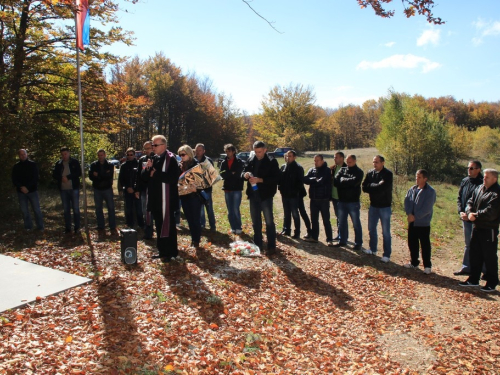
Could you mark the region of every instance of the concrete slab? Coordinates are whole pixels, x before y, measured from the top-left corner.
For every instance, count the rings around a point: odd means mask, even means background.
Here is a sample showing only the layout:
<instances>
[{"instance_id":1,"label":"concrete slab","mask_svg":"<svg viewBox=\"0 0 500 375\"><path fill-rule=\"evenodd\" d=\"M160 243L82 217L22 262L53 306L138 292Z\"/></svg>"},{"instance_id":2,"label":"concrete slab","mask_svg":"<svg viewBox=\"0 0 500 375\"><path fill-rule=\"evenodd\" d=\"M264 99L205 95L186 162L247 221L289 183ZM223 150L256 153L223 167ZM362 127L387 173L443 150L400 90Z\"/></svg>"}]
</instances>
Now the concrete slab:
<instances>
[{"instance_id":1,"label":"concrete slab","mask_svg":"<svg viewBox=\"0 0 500 375\"><path fill-rule=\"evenodd\" d=\"M91 279L70 274L65 272L34 264L4 255L0 255L0 286L0 312L22 306L31 302L36 301L36 297L44 297L55 294L74 287L91 282Z\"/></svg>"}]
</instances>

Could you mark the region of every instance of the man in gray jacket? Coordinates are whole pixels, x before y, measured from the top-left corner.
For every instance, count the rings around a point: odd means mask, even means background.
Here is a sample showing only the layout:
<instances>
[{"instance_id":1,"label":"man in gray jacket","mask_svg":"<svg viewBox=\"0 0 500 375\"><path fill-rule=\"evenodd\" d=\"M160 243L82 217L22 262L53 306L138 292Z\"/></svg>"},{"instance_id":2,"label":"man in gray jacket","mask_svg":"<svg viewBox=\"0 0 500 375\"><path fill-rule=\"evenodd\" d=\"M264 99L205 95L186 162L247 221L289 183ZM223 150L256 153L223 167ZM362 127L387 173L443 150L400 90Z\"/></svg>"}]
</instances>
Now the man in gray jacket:
<instances>
[{"instance_id":1,"label":"man in gray jacket","mask_svg":"<svg viewBox=\"0 0 500 375\"><path fill-rule=\"evenodd\" d=\"M428 171L421 169L416 172L416 184L408 190L404 203L409 225L408 230L408 244L411 258L411 262L403 266L406 268L418 268L419 264L419 246L422 250L422 258L424 266L424 273L430 274L432 270L431 257L430 228L430 224L433 213L433 209L436 199L436 192L428 183Z\"/></svg>"}]
</instances>

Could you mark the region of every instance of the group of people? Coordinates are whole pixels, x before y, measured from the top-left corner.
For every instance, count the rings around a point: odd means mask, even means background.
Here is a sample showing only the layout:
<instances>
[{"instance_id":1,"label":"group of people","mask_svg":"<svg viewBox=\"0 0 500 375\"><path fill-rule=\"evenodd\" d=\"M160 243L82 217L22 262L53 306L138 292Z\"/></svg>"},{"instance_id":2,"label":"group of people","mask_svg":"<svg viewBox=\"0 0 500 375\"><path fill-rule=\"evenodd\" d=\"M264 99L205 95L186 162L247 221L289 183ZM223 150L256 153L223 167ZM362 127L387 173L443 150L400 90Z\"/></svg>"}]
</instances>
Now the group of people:
<instances>
[{"instance_id":1,"label":"group of people","mask_svg":"<svg viewBox=\"0 0 500 375\"><path fill-rule=\"evenodd\" d=\"M319 215L322 219L328 247L346 247L349 239L348 220L350 216L354 231L354 249L370 255L378 254L378 222L382 226L383 252L380 261L389 263L392 250L390 229L392 210L393 173L385 167L385 158L378 154L373 159L373 168L365 174L357 165L355 155L336 152L333 165L329 167L322 154L314 155L314 166L305 173L303 167L296 162L297 153L292 149L285 154L285 163L280 167L276 159L269 156L264 141L255 141L251 158L245 162L236 157L237 149L231 144L224 145L226 156L221 165L220 171L231 233L242 234L242 224L240 208L245 181L252 223L254 243L263 251L262 220L264 216L267 241L266 255L275 254L277 235L289 236L297 240L301 238L301 216L307 231L302 240L314 243L319 241ZM181 146L177 151L180 161L167 147L167 140L161 134L144 143L143 156L137 161L134 148L127 149L127 159L120 169L118 188L124 199L127 226L133 228L135 224L144 229L144 239L152 239L154 222L157 240L158 254L152 257L167 262L178 255L176 224L179 224L181 206L186 218L194 247L198 247L207 215L210 231L217 231L212 199L212 187L195 188L187 193L179 194L178 184L180 176L200 163L214 163L205 154L204 144L197 144L194 150L188 145ZM458 212L464 228L465 248L462 267L454 275L469 275L468 279L459 285L466 287L478 286L482 271L487 284L480 289L487 292L494 291L499 282L497 250L500 219L500 189L497 170L485 168L483 177L480 161L470 161L468 168L468 175L461 183L458 198ZM408 244L411 261L403 266L410 269L419 267L421 254L425 274L432 273L430 227L437 192L428 183L429 173L422 168L416 172L414 185L408 190L404 202L408 225ZM65 231L71 233L71 209L74 217L74 232L80 231L79 189L82 172L78 161L70 157L70 149L63 147L61 151L61 159L54 165L53 176L58 184L64 209ZM12 179L17 191L26 229L31 230L33 226L29 211L28 202L32 205L38 230L43 230L43 220L37 191L38 181L38 170L35 163L28 159L26 149L19 151L19 161L13 168ZM107 204L109 227L112 233L116 233L116 221L112 187L114 167L106 158L106 152L101 149L97 154L99 159L91 164L88 175L93 186L98 231L104 231L103 202ZM370 201L368 216L369 248L364 248L360 213L362 192L367 193ZM277 234L273 211L273 198L280 189L283 211L283 230ZM330 201L337 220L337 234L334 238L330 217ZM307 185L310 201L309 216L304 206Z\"/></svg>"}]
</instances>

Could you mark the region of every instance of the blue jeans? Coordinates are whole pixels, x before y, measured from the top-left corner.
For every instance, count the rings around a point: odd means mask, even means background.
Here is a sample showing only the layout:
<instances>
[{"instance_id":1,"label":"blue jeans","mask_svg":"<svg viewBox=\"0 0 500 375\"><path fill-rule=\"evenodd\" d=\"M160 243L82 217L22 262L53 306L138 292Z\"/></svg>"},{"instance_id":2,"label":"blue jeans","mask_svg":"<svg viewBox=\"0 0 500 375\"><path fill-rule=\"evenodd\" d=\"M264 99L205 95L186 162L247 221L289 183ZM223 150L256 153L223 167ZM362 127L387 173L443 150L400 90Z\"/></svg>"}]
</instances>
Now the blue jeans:
<instances>
[{"instance_id":1,"label":"blue jeans","mask_svg":"<svg viewBox=\"0 0 500 375\"><path fill-rule=\"evenodd\" d=\"M97 227L99 230L104 229L105 225L103 210L103 201L105 201L108 210L108 214L109 226L111 230L117 229L116 228L115 207L113 197L113 192L112 188L108 188L110 189L102 190L94 189L94 197L95 207L97 222Z\"/></svg>"},{"instance_id":2,"label":"blue jeans","mask_svg":"<svg viewBox=\"0 0 500 375\"><path fill-rule=\"evenodd\" d=\"M206 223L205 214L205 206L207 212L210 228L210 229L215 230L216 228L216 224L214 212L213 207L212 195L212 191L205 191L206 194L204 198L208 197L208 199L206 199L206 204L202 204L201 206L200 221L201 227L205 227Z\"/></svg>"},{"instance_id":3,"label":"blue jeans","mask_svg":"<svg viewBox=\"0 0 500 375\"><path fill-rule=\"evenodd\" d=\"M318 240L319 234L319 214L321 213L323 224L325 229L326 241L328 242L333 240L332 226L330 221L329 200L327 199L311 199L310 201L311 223L312 227L311 236L314 240Z\"/></svg>"},{"instance_id":4,"label":"blue jeans","mask_svg":"<svg viewBox=\"0 0 500 375\"><path fill-rule=\"evenodd\" d=\"M338 204L339 200L334 198L332 198L332 205L334 210L335 218L336 216L337 228L337 237L339 237L339 221L338 216L339 218L338 209Z\"/></svg>"},{"instance_id":5,"label":"blue jeans","mask_svg":"<svg viewBox=\"0 0 500 375\"><path fill-rule=\"evenodd\" d=\"M23 217L24 225L25 229L30 230L33 228L33 224L29 210L28 202L30 204L34 213L36 224L38 230L43 230L44 228L43 218L40 207L38 191L34 191L26 194L19 192L18 193L19 202Z\"/></svg>"},{"instance_id":6,"label":"blue jeans","mask_svg":"<svg viewBox=\"0 0 500 375\"><path fill-rule=\"evenodd\" d=\"M225 194L225 199L228 212L228 219L230 226L232 230L241 230L242 226L240 208L241 203L242 199L242 191L226 191Z\"/></svg>"},{"instance_id":7,"label":"blue jeans","mask_svg":"<svg viewBox=\"0 0 500 375\"><path fill-rule=\"evenodd\" d=\"M291 222L293 217L294 227L294 234L299 236L300 232L300 226L299 203L299 197L292 198L288 198L282 197L282 201L284 213L283 226L283 231L285 231L287 235L291 235Z\"/></svg>"},{"instance_id":8,"label":"blue jeans","mask_svg":"<svg viewBox=\"0 0 500 375\"><path fill-rule=\"evenodd\" d=\"M370 205L368 215L368 227L370 240L369 241L370 251L371 249L373 253L377 251L378 241L378 235L377 231L378 221L380 220L382 228L383 238L383 256L389 258L390 258L392 251L391 240L390 223L392 211L391 207L377 208Z\"/></svg>"},{"instance_id":9,"label":"blue jeans","mask_svg":"<svg viewBox=\"0 0 500 375\"><path fill-rule=\"evenodd\" d=\"M73 210L74 220L74 229L77 230L80 228L80 220L79 193L79 189L69 189L67 190L61 190L60 193L64 211L64 215L65 227L66 231L71 231L71 210Z\"/></svg>"},{"instance_id":10,"label":"blue jeans","mask_svg":"<svg viewBox=\"0 0 500 375\"><path fill-rule=\"evenodd\" d=\"M273 215L273 197L263 200L258 196L250 197L250 211L254 233L254 242L262 252L263 248L262 229L262 212L266 223L267 247L268 251L276 249L276 230Z\"/></svg>"},{"instance_id":11,"label":"blue jeans","mask_svg":"<svg viewBox=\"0 0 500 375\"><path fill-rule=\"evenodd\" d=\"M150 222L148 226L147 221L147 213L148 215L147 206L147 190L141 192L141 201L143 217L144 227L144 239L151 239L153 235L153 225L154 221L153 216L151 212L149 213L150 217Z\"/></svg>"},{"instance_id":12,"label":"blue jeans","mask_svg":"<svg viewBox=\"0 0 500 375\"><path fill-rule=\"evenodd\" d=\"M355 235L355 246L361 246L363 241L362 238L362 228L360 220L360 202L344 202L339 201L338 206L339 234L339 243L343 244L347 244L348 238L348 230L347 219L349 215L353 224Z\"/></svg>"},{"instance_id":13,"label":"blue jeans","mask_svg":"<svg viewBox=\"0 0 500 375\"><path fill-rule=\"evenodd\" d=\"M123 193L124 196L125 210L126 225L130 228L134 228L135 223L134 216L134 207L136 212L137 223L140 228L144 228L144 221L142 209L142 204L141 199L137 199L135 196L135 193L129 193L125 191Z\"/></svg>"}]
</instances>

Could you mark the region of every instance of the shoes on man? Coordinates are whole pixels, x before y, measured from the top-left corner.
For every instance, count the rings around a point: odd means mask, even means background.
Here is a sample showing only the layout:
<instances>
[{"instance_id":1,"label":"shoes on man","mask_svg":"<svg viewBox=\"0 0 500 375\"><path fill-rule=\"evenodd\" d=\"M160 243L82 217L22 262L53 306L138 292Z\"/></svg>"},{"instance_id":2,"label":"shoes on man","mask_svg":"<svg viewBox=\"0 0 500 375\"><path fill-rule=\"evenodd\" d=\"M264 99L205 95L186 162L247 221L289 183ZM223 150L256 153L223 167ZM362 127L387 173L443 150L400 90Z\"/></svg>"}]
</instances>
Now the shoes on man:
<instances>
[{"instance_id":1,"label":"shoes on man","mask_svg":"<svg viewBox=\"0 0 500 375\"><path fill-rule=\"evenodd\" d=\"M303 238L305 240L306 240L312 237L311 236L311 235L309 231L308 232Z\"/></svg>"},{"instance_id":2,"label":"shoes on man","mask_svg":"<svg viewBox=\"0 0 500 375\"><path fill-rule=\"evenodd\" d=\"M305 236L303 237L304 241L314 243L318 243L318 240L311 237Z\"/></svg>"},{"instance_id":3,"label":"shoes on man","mask_svg":"<svg viewBox=\"0 0 500 375\"><path fill-rule=\"evenodd\" d=\"M161 262L164 263L170 263L171 259L172 258L165 257L160 258Z\"/></svg>"},{"instance_id":4,"label":"shoes on man","mask_svg":"<svg viewBox=\"0 0 500 375\"><path fill-rule=\"evenodd\" d=\"M492 287L486 285L480 288L480 290L484 292L494 292L496 289Z\"/></svg>"},{"instance_id":5,"label":"shoes on man","mask_svg":"<svg viewBox=\"0 0 500 375\"><path fill-rule=\"evenodd\" d=\"M159 255L155 255L151 256L151 259L158 259L162 258L162 256L158 254Z\"/></svg>"},{"instance_id":6,"label":"shoes on man","mask_svg":"<svg viewBox=\"0 0 500 375\"><path fill-rule=\"evenodd\" d=\"M300 234L298 233L296 233L290 238L295 239L300 239Z\"/></svg>"},{"instance_id":7,"label":"shoes on man","mask_svg":"<svg viewBox=\"0 0 500 375\"><path fill-rule=\"evenodd\" d=\"M466 275L470 275L470 272L465 271L462 269L458 271L453 272L455 273L452 273L457 276Z\"/></svg>"},{"instance_id":8,"label":"shoes on man","mask_svg":"<svg viewBox=\"0 0 500 375\"><path fill-rule=\"evenodd\" d=\"M487 281L487 277L486 274L484 274L481 276L481 280L483 281Z\"/></svg>"},{"instance_id":9,"label":"shoes on man","mask_svg":"<svg viewBox=\"0 0 500 375\"><path fill-rule=\"evenodd\" d=\"M195 242L193 241L190 246L195 248L199 248L200 246L199 242Z\"/></svg>"},{"instance_id":10,"label":"shoes on man","mask_svg":"<svg viewBox=\"0 0 500 375\"><path fill-rule=\"evenodd\" d=\"M278 234L281 235L286 236L290 236L291 234L289 231L283 230Z\"/></svg>"},{"instance_id":11,"label":"shoes on man","mask_svg":"<svg viewBox=\"0 0 500 375\"><path fill-rule=\"evenodd\" d=\"M384 256L379 260L384 263L388 263L390 260L390 258Z\"/></svg>"},{"instance_id":12,"label":"shoes on man","mask_svg":"<svg viewBox=\"0 0 500 375\"><path fill-rule=\"evenodd\" d=\"M276 254L276 248L268 248L266 252L267 257L268 256L271 256Z\"/></svg>"},{"instance_id":13,"label":"shoes on man","mask_svg":"<svg viewBox=\"0 0 500 375\"><path fill-rule=\"evenodd\" d=\"M333 247L342 247L348 245L345 243L339 243L341 242L334 244Z\"/></svg>"},{"instance_id":14,"label":"shoes on man","mask_svg":"<svg viewBox=\"0 0 500 375\"><path fill-rule=\"evenodd\" d=\"M418 267L411 264L412 263L407 263L406 265L405 263L403 267L409 269L414 269L418 268Z\"/></svg>"},{"instance_id":15,"label":"shoes on man","mask_svg":"<svg viewBox=\"0 0 500 375\"><path fill-rule=\"evenodd\" d=\"M356 245L353 247L354 248L352 249L357 251L362 250L362 246L360 245Z\"/></svg>"},{"instance_id":16,"label":"shoes on man","mask_svg":"<svg viewBox=\"0 0 500 375\"><path fill-rule=\"evenodd\" d=\"M464 287L478 287L479 285L479 283L472 283L468 281L464 281L462 282L461 282L457 285Z\"/></svg>"},{"instance_id":17,"label":"shoes on man","mask_svg":"<svg viewBox=\"0 0 500 375\"><path fill-rule=\"evenodd\" d=\"M80 228L75 228L74 231L75 234L79 234L80 232Z\"/></svg>"},{"instance_id":18,"label":"shoes on man","mask_svg":"<svg viewBox=\"0 0 500 375\"><path fill-rule=\"evenodd\" d=\"M340 239L341 238L337 235L334 239L333 237L333 241L339 241Z\"/></svg>"},{"instance_id":19,"label":"shoes on man","mask_svg":"<svg viewBox=\"0 0 500 375\"><path fill-rule=\"evenodd\" d=\"M234 230L234 233L237 234L241 234L242 232L242 230L241 229L238 229Z\"/></svg>"},{"instance_id":20,"label":"shoes on man","mask_svg":"<svg viewBox=\"0 0 500 375\"><path fill-rule=\"evenodd\" d=\"M373 251L369 249L365 249L364 248L363 253L370 255L375 255L376 253L376 251Z\"/></svg>"},{"instance_id":21,"label":"shoes on man","mask_svg":"<svg viewBox=\"0 0 500 375\"><path fill-rule=\"evenodd\" d=\"M327 241L327 246L330 247L334 247L334 245L333 241Z\"/></svg>"},{"instance_id":22,"label":"shoes on man","mask_svg":"<svg viewBox=\"0 0 500 375\"><path fill-rule=\"evenodd\" d=\"M424 269L424 273L427 274L431 274L432 272L432 271L430 267L425 267Z\"/></svg>"}]
</instances>

